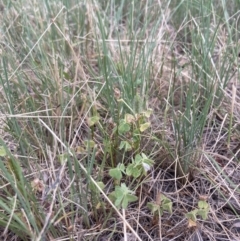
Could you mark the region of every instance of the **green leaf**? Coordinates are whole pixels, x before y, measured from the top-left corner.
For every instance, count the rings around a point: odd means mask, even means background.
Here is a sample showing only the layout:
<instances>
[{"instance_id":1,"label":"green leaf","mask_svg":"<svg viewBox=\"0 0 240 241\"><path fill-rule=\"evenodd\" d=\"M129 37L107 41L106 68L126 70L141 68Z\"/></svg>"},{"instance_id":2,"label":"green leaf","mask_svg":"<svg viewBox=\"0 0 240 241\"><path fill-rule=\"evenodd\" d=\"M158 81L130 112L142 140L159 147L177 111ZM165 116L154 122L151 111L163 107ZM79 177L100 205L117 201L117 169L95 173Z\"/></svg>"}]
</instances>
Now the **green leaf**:
<instances>
[{"instance_id":1,"label":"green leaf","mask_svg":"<svg viewBox=\"0 0 240 241\"><path fill-rule=\"evenodd\" d=\"M127 193L131 192L128 188L125 183L121 183L121 187L119 187L119 191L120 190L125 194L129 194Z\"/></svg>"},{"instance_id":2,"label":"green leaf","mask_svg":"<svg viewBox=\"0 0 240 241\"><path fill-rule=\"evenodd\" d=\"M126 141L125 144L125 151L129 151L132 150L132 147L130 143Z\"/></svg>"},{"instance_id":3,"label":"green leaf","mask_svg":"<svg viewBox=\"0 0 240 241\"><path fill-rule=\"evenodd\" d=\"M148 110L143 112L143 115L148 118L149 118L153 111L152 109L148 109Z\"/></svg>"},{"instance_id":4,"label":"green leaf","mask_svg":"<svg viewBox=\"0 0 240 241\"><path fill-rule=\"evenodd\" d=\"M125 166L122 162L121 164L117 164L119 165L117 166L119 170L121 170L123 173L125 169Z\"/></svg>"},{"instance_id":5,"label":"green leaf","mask_svg":"<svg viewBox=\"0 0 240 241\"><path fill-rule=\"evenodd\" d=\"M84 144L87 149L91 149L94 148L95 144L96 143L92 140L86 140L88 141L84 141Z\"/></svg>"},{"instance_id":6,"label":"green leaf","mask_svg":"<svg viewBox=\"0 0 240 241\"><path fill-rule=\"evenodd\" d=\"M136 119L132 114L125 114L125 122L131 124L129 123L134 123Z\"/></svg>"},{"instance_id":7,"label":"green leaf","mask_svg":"<svg viewBox=\"0 0 240 241\"><path fill-rule=\"evenodd\" d=\"M132 172L132 176L135 178L137 178L141 175L143 170L141 169L143 168L136 167L134 168L133 168Z\"/></svg>"},{"instance_id":8,"label":"green leaf","mask_svg":"<svg viewBox=\"0 0 240 241\"><path fill-rule=\"evenodd\" d=\"M122 150L123 149L125 145L125 141L121 141L120 145L119 146L119 150Z\"/></svg>"},{"instance_id":9,"label":"green leaf","mask_svg":"<svg viewBox=\"0 0 240 241\"><path fill-rule=\"evenodd\" d=\"M134 195L130 194L127 194L127 198L129 202L134 202L138 200L138 197Z\"/></svg>"},{"instance_id":10,"label":"green leaf","mask_svg":"<svg viewBox=\"0 0 240 241\"><path fill-rule=\"evenodd\" d=\"M110 176L117 180L121 180L122 176L122 174L121 170L118 169L120 168L112 168L114 169L110 169L109 174Z\"/></svg>"},{"instance_id":11,"label":"green leaf","mask_svg":"<svg viewBox=\"0 0 240 241\"><path fill-rule=\"evenodd\" d=\"M128 194L123 198L122 204L122 208L125 209L126 209L129 203L132 202L134 202L139 199L134 195Z\"/></svg>"},{"instance_id":12,"label":"green leaf","mask_svg":"<svg viewBox=\"0 0 240 241\"><path fill-rule=\"evenodd\" d=\"M88 119L88 123L90 127L94 125L99 121L100 117L96 115L97 116L93 116Z\"/></svg>"},{"instance_id":13,"label":"green leaf","mask_svg":"<svg viewBox=\"0 0 240 241\"><path fill-rule=\"evenodd\" d=\"M123 122L119 124L118 130L119 134L123 134L129 131L130 129L130 125L128 123L124 122Z\"/></svg>"},{"instance_id":14,"label":"green leaf","mask_svg":"<svg viewBox=\"0 0 240 241\"><path fill-rule=\"evenodd\" d=\"M131 193L134 193L130 190L128 188L125 183L122 183L121 186L116 186L114 192L112 192L111 196L115 196L115 202L114 202L117 208L118 206L118 209L121 205L125 210L127 207L129 202L132 202L137 200L137 197Z\"/></svg>"},{"instance_id":15,"label":"green leaf","mask_svg":"<svg viewBox=\"0 0 240 241\"><path fill-rule=\"evenodd\" d=\"M147 164L151 167L153 166L154 162L154 161L150 159L143 153L142 154L142 158L143 160L142 161Z\"/></svg>"},{"instance_id":16,"label":"green leaf","mask_svg":"<svg viewBox=\"0 0 240 241\"><path fill-rule=\"evenodd\" d=\"M148 158L145 153L143 153L141 154L142 158L143 159L148 159Z\"/></svg>"},{"instance_id":17,"label":"green leaf","mask_svg":"<svg viewBox=\"0 0 240 241\"><path fill-rule=\"evenodd\" d=\"M147 205L147 207L151 210L152 214L153 214L160 211L160 206L155 203L151 202L148 202Z\"/></svg>"},{"instance_id":18,"label":"green leaf","mask_svg":"<svg viewBox=\"0 0 240 241\"><path fill-rule=\"evenodd\" d=\"M58 155L58 159L61 165L62 165L67 162L68 157L69 155L65 153Z\"/></svg>"},{"instance_id":19,"label":"green leaf","mask_svg":"<svg viewBox=\"0 0 240 241\"><path fill-rule=\"evenodd\" d=\"M129 164L126 169L126 175L131 176L132 176L133 171L134 167L134 164Z\"/></svg>"},{"instance_id":20,"label":"green leaf","mask_svg":"<svg viewBox=\"0 0 240 241\"><path fill-rule=\"evenodd\" d=\"M149 170L151 169L150 165L149 165L145 163L143 163L142 166L143 166L144 174L146 175Z\"/></svg>"},{"instance_id":21,"label":"green leaf","mask_svg":"<svg viewBox=\"0 0 240 241\"><path fill-rule=\"evenodd\" d=\"M170 202L172 201L163 194L161 194L161 203L165 204L166 203Z\"/></svg>"},{"instance_id":22,"label":"green leaf","mask_svg":"<svg viewBox=\"0 0 240 241\"><path fill-rule=\"evenodd\" d=\"M147 159L142 160L144 161L144 163L148 164L151 168L155 162L153 161L155 160Z\"/></svg>"},{"instance_id":23,"label":"green leaf","mask_svg":"<svg viewBox=\"0 0 240 241\"><path fill-rule=\"evenodd\" d=\"M138 153L135 157L135 162L136 164L140 164L142 161L142 156L139 154Z\"/></svg>"},{"instance_id":24,"label":"green leaf","mask_svg":"<svg viewBox=\"0 0 240 241\"><path fill-rule=\"evenodd\" d=\"M125 197L124 196L122 203L122 208L125 209L127 208L128 204L128 199Z\"/></svg>"},{"instance_id":25,"label":"green leaf","mask_svg":"<svg viewBox=\"0 0 240 241\"><path fill-rule=\"evenodd\" d=\"M198 207L201 209L208 209L209 207L208 203L206 201L200 200L198 203Z\"/></svg>"},{"instance_id":26,"label":"green leaf","mask_svg":"<svg viewBox=\"0 0 240 241\"><path fill-rule=\"evenodd\" d=\"M0 146L0 155L1 157L5 157L7 154L5 148L2 146Z\"/></svg>"},{"instance_id":27,"label":"green leaf","mask_svg":"<svg viewBox=\"0 0 240 241\"><path fill-rule=\"evenodd\" d=\"M129 151L133 148L132 147L129 143L130 142L125 141L121 141L119 148L121 151L124 147L124 151Z\"/></svg>"},{"instance_id":28,"label":"green leaf","mask_svg":"<svg viewBox=\"0 0 240 241\"><path fill-rule=\"evenodd\" d=\"M197 215L201 216L203 220L206 220L208 215L208 210L202 209L203 210L198 210Z\"/></svg>"},{"instance_id":29,"label":"green leaf","mask_svg":"<svg viewBox=\"0 0 240 241\"><path fill-rule=\"evenodd\" d=\"M117 180L120 180L122 177L122 173L124 173L125 169L125 167L123 163L119 164L118 165L116 168L110 169L109 174L110 176Z\"/></svg>"},{"instance_id":30,"label":"green leaf","mask_svg":"<svg viewBox=\"0 0 240 241\"><path fill-rule=\"evenodd\" d=\"M192 220L192 221L196 222L197 218L196 217L198 210L196 209L192 211L187 213L187 214L184 215L187 217L187 218Z\"/></svg>"},{"instance_id":31,"label":"green leaf","mask_svg":"<svg viewBox=\"0 0 240 241\"><path fill-rule=\"evenodd\" d=\"M116 186L115 189L114 193L116 198L117 199L122 198L123 194L123 191L122 191L120 186Z\"/></svg>"},{"instance_id":32,"label":"green leaf","mask_svg":"<svg viewBox=\"0 0 240 241\"><path fill-rule=\"evenodd\" d=\"M138 154L136 155L134 159L132 159L132 163L127 166L126 174L129 176L134 176L132 177L136 178L144 174L146 175L148 171L149 171L154 163L154 161L150 159L148 159L146 155L143 152L142 155Z\"/></svg>"},{"instance_id":33,"label":"green leaf","mask_svg":"<svg viewBox=\"0 0 240 241\"><path fill-rule=\"evenodd\" d=\"M148 122L145 123L140 125L140 131L143 132L147 129L148 129L151 124Z\"/></svg>"},{"instance_id":34,"label":"green leaf","mask_svg":"<svg viewBox=\"0 0 240 241\"><path fill-rule=\"evenodd\" d=\"M110 200L114 203L115 203L116 199L115 191L111 192L108 196Z\"/></svg>"},{"instance_id":35,"label":"green leaf","mask_svg":"<svg viewBox=\"0 0 240 241\"><path fill-rule=\"evenodd\" d=\"M122 203L122 208L125 209L126 209L130 201L131 202L135 202L138 198L134 195L128 194L124 196Z\"/></svg>"},{"instance_id":36,"label":"green leaf","mask_svg":"<svg viewBox=\"0 0 240 241\"><path fill-rule=\"evenodd\" d=\"M119 208L122 202L123 198L123 196L122 196L118 198L117 198L115 202L115 206Z\"/></svg>"},{"instance_id":37,"label":"green leaf","mask_svg":"<svg viewBox=\"0 0 240 241\"><path fill-rule=\"evenodd\" d=\"M166 199L162 205L161 205L163 210L166 211L167 211L172 214L172 203L170 199L167 200Z\"/></svg>"},{"instance_id":38,"label":"green leaf","mask_svg":"<svg viewBox=\"0 0 240 241\"><path fill-rule=\"evenodd\" d=\"M101 182L97 182L97 184L100 188L102 191L105 187L105 184L104 183L100 181Z\"/></svg>"}]
</instances>

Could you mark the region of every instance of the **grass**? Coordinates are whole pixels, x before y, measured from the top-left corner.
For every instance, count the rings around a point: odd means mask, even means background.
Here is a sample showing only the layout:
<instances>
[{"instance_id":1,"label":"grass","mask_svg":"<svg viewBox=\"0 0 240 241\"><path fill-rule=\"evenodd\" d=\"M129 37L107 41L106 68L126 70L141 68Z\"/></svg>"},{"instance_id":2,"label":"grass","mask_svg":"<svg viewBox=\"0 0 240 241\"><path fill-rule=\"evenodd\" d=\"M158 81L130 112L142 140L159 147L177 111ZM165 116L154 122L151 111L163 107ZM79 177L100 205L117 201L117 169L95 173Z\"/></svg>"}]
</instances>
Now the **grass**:
<instances>
[{"instance_id":1,"label":"grass","mask_svg":"<svg viewBox=\"0 0 240 241\"><path fill-rule=\"evenodd\" d=\"M0 188L0 231L2 240L189 240L237 240L240 211L239 198L239 94L238 41L239 29L237 16L239 3L232 1L155 0L137 1L99 0L65 1L2 1L0 8L1 13L0 62L1 101Z\"/></svg>"}]
</instances>

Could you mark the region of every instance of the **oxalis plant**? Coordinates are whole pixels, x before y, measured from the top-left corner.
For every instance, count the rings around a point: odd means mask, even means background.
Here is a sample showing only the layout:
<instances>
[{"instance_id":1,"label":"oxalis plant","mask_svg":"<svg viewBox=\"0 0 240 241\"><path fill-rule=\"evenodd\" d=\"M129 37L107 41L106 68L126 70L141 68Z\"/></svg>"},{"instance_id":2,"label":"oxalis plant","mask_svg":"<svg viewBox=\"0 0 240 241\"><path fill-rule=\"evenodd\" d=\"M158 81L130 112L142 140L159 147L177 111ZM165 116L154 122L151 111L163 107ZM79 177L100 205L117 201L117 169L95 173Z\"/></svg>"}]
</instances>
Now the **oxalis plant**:
<instances>
[{"instance_id":1,"label":"oxalis plant","mask_svg":"<svg viewBox=\"0 0 240 241\"><path fill-rule=\"evenodd\" d=\"M149 128L151 124L147 121L152 111L148 110L137 113L133 113L134 111L130 108L133 114L126 113L123 118L120 118L112 130L110 135L106 134L111 138L105 141L104 146L107 147L107 151L111 160L111 169L109 170L109 174L114 180L114 190L109 196L114 203L115 203L116 207L126 209L129 203L137 200L133 190L126 185L124 177L129 177L132 181L132 187L136 180L141 180L142 177L146 175L153 165L154 161L148 158L146 154L140 152L141 134ZM97 112L95 111L92 117L88 118L88 124L92 131L93 136L94 134L94 125L101 125L99 116ZM121 164L117 158L114 152L120 151L118 150L122 151L121 155L121 159L125 161L125 154L132 152L138 153L132 157L132 161L130 163L124 164L122 160ZM85 150L94 147L94 140L93 143L83 143L85 147L82 148ZM94 136L91 137L94 139Z\"/></svg>"},{"instance_id":2,"label":"oxalis plant","mask_svg":"<svg viewBox=\"0 0 240 241\"><path fill-rule=\"evenodd\" d=\"M142 177L147 175L147 172L150 170L154 163L154 161L147 157L147 155L143 153L138 153L133 157L131 162L126 164L122 163L118 163L116 167L112 167L109 171L109 175L114 179L115 190L108 196L115 202L116 207L126 209L129 203L137 200L137 196L134 195L134 191L129 188L123 180L123 176L127 177L132 178L132 184L136 179L141 180ZM140 146L141 137L141 133L145 131L151 124L145 120L151 115L151 110L147 110L138 114L125 114L124 118L119 120L119 125L114 128L113 133L118 136L120 140L119 145L119 150L123 150L124 153L131 151L138 151Z\"/></svg>"},{"instance_id":3,"label":"oxalis plant","mask_svg":"<svg viewBox=\"0 0 240 241\"><path fill-rule=\"evenodd\" d=\"M116 207L126 209L129 203L137 200L138 199L136 195L134 195L133 186L135 181L138 181L142 179L142 177L146 176L148 171L150 170L154 163L146 154L140 151L141 138L141 134L145 131L150 127L150 122L147 121L150 116L152 111L150 110L142 111L139 113L133 113L134 111L130 108L133 114L126 113L123 118L120 118L113 129L111 135L111 137L105 145L106 146L112 146L112 148L108 148L110 156L111 159L113 159L111 163L111 169L109 170L109 174L114 180L114 190L109 196L116 206ZM89 124L90 128L95 125L99 123L99 119L96 114L89 119ZM125 154L130 153L137 153L131 158L131 162L126 164L122 162L126 159ZM120 151L118 150L122 151L121 157L122 161L120 162L114 158L111 157L117 157L113 152ZM126 179L131 181L131 188L127 186ZM124 100L119 100L119 102L123 101ZM118 144L116 147L116 143Z\"/></svg>"},{"instance_id":4,"label":"oxalis plant","mask_svg":"<svg viewBox=\"0 0 240 241\"><path fill-rule=\"evenodd\" d=\"M150 122L148 122L148 118L149 118L152 112L151 108L150 110L140 112L140 113L133 114L127 113L125 114L124 118L120 119L118 124L113 130L113 134L120 142L118 149L125 152L132 151L138 151L140 147L141 139L141 133L142 133L150 127Z\"/></svg>"},{"instance_id":5,"label":"oxalis plant","mask_svg":"<svg viewBox=\"0 0 240 241\"><path fill-rule=\"evenodd\" d=\"M153 215L153 220L159 220L159 217L162 216L164 211L166 211L170 213L171 215L172 211L172 201L167 197L163 194L162 193L158 193L156 200L157 201L152 202L148 202L147 205L147 206L151 211Z\"/></svg>"},{"instance_id":6,"label":"oxalis plant","mask_svg":"<svg viewBox=\"0 0 240 241\"><path fill-rule=\"evenodd\" d=\"M150 170L154 163L154 161L150 159L143 153L141 154L137 154L133 159L132 157L132 162L125 165L122 163L117 165L117 167L115 168L110 169L109 174L114 180L115 188L115 189L109 196L111 200L113 200L116 207L126 209L129 203L132 202L136 201L138 198L134 195L134 191L128 188L125 182L121 182L123 179L123 175L133 178L133 182L137 179L141 179L141 177L146 176L147 172Z\"/></svg>"},{"instance_id":7,"label":"oxalis plant","mask_svg":"<svg viewBox=\"0 0 240 241\"><path fill-rule=\"evenodd\" d=\"M209 210L209 204L204 200L200 200L198 203L198 208L195 209L189 212L185 215L188 219L188 226L190 227L197 226L197 216L199 216L204 220L206 220L208 216Z\"/></svg>"}]
</instances>

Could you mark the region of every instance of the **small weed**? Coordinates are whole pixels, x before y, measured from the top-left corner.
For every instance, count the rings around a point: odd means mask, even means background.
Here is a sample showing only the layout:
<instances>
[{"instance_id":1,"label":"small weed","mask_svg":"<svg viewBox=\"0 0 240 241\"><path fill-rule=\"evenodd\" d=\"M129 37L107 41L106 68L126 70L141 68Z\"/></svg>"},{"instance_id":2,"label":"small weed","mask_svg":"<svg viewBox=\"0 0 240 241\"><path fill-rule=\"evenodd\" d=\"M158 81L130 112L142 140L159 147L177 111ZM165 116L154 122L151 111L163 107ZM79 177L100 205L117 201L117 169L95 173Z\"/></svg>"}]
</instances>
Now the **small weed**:
<instances>
[{"instance_id":1,"label":"small weed","mask_svg":"<svg viewBox=\"0 0 240 241\"><path fill-rule=\"evenodd\" d=\"M143 153L142 154L138 154L132 159L132 163L128 163L126 166L123 164L118 164L118 166L109 170L109 175L114 178L115 182L115 191L112 192L109 197L113 200L114 200L116 206L119 207L122 205L123 208L126 209L129 202L132 202L137 200L135 195L133 191L132 191L127 187L125 183L121 183L121 186L119 186L119 182L120 184L122 177L123 179L123 174L133 178L133 180L141 179L141 177L148 174L146 173L150 170L154 163L154 161L150 159Z\"/></svg>"},{"instance_id":2,"label":"small weed","mask_svg":"<svg viewBox=\"0 0 240 241\"><path fill-rule=\"evenodd\" d=\"M129 203L137 201L137 196L135 196L133 191L129 190L125 183L121 183L121 186L115 186L115 190L108 196L113 200L114 200L114 205L115 203L116 207L126 209Z\"/></svg>"},{"instance_id":3,"label":"small weed","mask_svg":"<svg viewBox=\"0 0 240 241\"><path fill-rule=\"evenodd\" d=\"M200 200L198 203L198 208L195 209L187 213L186 216L187 217L189 222L189 226L196 226L197 216L201 216L202 219L205 220L207 219L209 211L209 204L204 200Z\"/></svg>"},{"instance_id":4,"label":"small weed","mask_svg":"<svg viewBox=\"0 0 240 241\"><path fill-rule=\"evenodd\" d=\"M147 206L151 211L154 216L154 220L156 217L160 218L158 217L162 216L164 211L166 211L172 214L172 201L164 195L159 193L156 201L154 202L149 202L148 201Z\"/></svg>"}]
</instances>

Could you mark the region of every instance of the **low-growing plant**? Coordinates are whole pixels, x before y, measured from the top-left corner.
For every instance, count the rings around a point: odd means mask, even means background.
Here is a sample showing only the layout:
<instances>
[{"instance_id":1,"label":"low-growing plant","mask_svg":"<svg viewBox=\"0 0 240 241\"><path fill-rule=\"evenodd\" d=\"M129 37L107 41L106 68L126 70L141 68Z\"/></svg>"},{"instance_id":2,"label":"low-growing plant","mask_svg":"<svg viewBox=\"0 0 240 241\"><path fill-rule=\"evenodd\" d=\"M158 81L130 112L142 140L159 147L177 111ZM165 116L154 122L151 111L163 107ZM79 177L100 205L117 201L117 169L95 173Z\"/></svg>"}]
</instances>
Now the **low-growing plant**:
<instances>
[{"instance_id":1,"label":"low-growing plant","mask_svg":"<svg viewBox=\"0 0 240 241\"><path fill-rule=\"evenodd\" d=\"M148 122L148 118L149 118L152 111L149 108L149 110L134 114L125 114L124 118L119 120L119 125L115 128L114 132L117 131L119 135L122 139L119 148L120 150L129 151L131 150L136 151L140 148L141 140L141 133L142 133L150 127L150 122Z\"/></svg>"},{"instance_id":2,"label":"low-growing plant","mask_svg":"<svg viewBox=\"0 0 240 241\"><path fill-rule=\"evenodd\" d=\"M135 193L127 187L125 183L121 183L121 185L119 186L115 186L115 190L108 196L113 200L114 200L114 205L115 203L116 207L126 209L128 205L130 202L134 202L138 200L137 196L133 194Z\"/></svg>"},{"instance_id":3,"label":"low-growing plant","mask_svg":"<svg viewBox=\"0 0 240 241\"><path fill-rule=\"evenodd\" d=\"M139 154L137 154L133 160L132 158L132 163L127 164L126 173L128 176L132 176L135 178L141 177L142 175L146 175L149 170L150 170L154 163L154 161L150 159L143 153Z\"/></svg>"},{"instance_id":4,"label":"low-growing plant","mask_svg":"<svg viewBox=\"0 0 240 241\"><path fill-rule=\"evenodd\" d=\"M132 153L139 152L143 133L145 131L150 127L150 123L148 120L151 114L152 110L150 108L149 110L140 112L141 113L132 114L126 113L123 118L119 118L118 122L113 124L114 128L109 131L112 133L104 133L107 137L104 141L104 145L106 150L109 154L111 161L111 166L112 168L116 167L119 163L121 163L123 158L125 154L131 151ZM98 118L94 118L95 121L92 123L96 124L98 122Z\"/></svg>"},{"instance_id":5,"label":"low-growing plant","mask_svg":"<svg viewBox=\"0 0 240 241\"><path fill-rule=\"evenodd\" d=\"M155 202L149 202L148 201L147 206L151 211L154 217L152 218L154 219L158 218L163 215L164 211L166 211L170 213L171 215L172 211L172 201L167 197L163 194L159 192Z\"/></svg>"},{"instance_id":6,"label":"low-growing plant","mask_svg":"<svg viewBox=\"0 0 240 241\"><path fill-rule=\"evenodd\" d=\"M195 209L187 213L186 216L187 217L189 222L189 226L196 226L197 216L201 216L202 219L205 220L207 219L209 211L209 204L204 200L200 200L198 203L198 208Z\"/></svg>"},{"instance_id":7,"label":"low-growing plant","mask_svg":"<svg viewBox=\"0 0 240 241\"><path fill-rule=\"evenodd\" d=\"M150 170L154 163L154 161L150 159L143 153L141 155L139 154L136 155L135 158L132 158L132 163L130 163L126 164L126 166L122 163L123 164L118 164L118 166L109 170L109 175L114 178L115 190L108 196L114 201L115 205L119 208L121 207L125 209L126 209L128 205L128 203L133 202L137 200L137 198L134 194L134 191L130 190L126 185L126 183L121 183L121 185L119 185L123 176L124 175L133 178L133 181L139 179L141 179L141 177L146 176L148 171Z\"/></svg>"}]
</instances>

